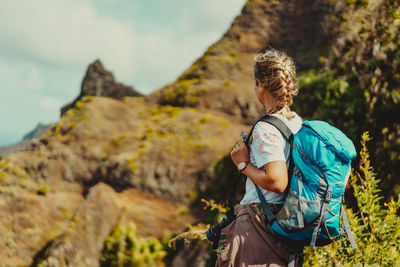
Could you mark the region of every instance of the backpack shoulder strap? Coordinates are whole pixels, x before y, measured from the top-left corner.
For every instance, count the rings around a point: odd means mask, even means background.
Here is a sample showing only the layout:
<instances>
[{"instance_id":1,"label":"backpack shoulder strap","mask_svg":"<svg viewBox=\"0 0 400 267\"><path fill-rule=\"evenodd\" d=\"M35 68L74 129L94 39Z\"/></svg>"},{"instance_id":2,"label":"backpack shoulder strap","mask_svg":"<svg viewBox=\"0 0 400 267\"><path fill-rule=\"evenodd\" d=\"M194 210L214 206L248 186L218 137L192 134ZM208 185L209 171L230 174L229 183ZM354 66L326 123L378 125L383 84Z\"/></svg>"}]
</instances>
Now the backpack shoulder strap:
<instances>
[{"instance_id":1,"label":"backpack shoulder strap","mask_svg":"<svg viewBox=\"0 0 400 267\"><path fill-rule=\"evenodd\" d=\"M284 122L280 119L274 116L268 115L267 115L263 117L258 121L263 121L269 123L278 129L286 140L290 142L291 139L293 134L292 132Z\"/></svg>"},{"instance_id":2,"label":"backpack shoulder strap","mask_svg":"<svg viewBox=\"0 0 400 267\"><path fill-rule=\"evenodd\" d=\"M290 180L294 170L294 164L292 156L293 138L293 133L283 121L277 117L269 115L267 115L263 117L258 121L263 121L269 123L278 129L286 140L287 140L290 146L290 153L288 175L288 176ZM290 182L288 185L289 186Z\"/></svg>"},{"instance_id":3,"label":"backpack shoulder strap","mask_svg":"<svg viewBox=\"0 0 400 267\"><path fill-rule=\"evenodd\" d=\"M251 141L252 132L253 132L255 126L259 121L263 121L269 123L279 130L283 136L289 143L292 148L293 140L293 134L286 124L281 120L275 116L267 115L257 121L253 126L248 136L247 141L246 143L249 145ZM273 214L266 201L259 187L255 184L258 196L260 200L262 206L267 216L268 223L270 223L275 219L275 215ZM290 179L293 167L292 162L293 162L292 157L290 154L290 158L289 179Z\"/></svg>"},{"instance_id":4,"label":"backpack shoulder strap","mask_svg":"<svg viewBox=\"0 0 400 267\"><path fill-rule=\"evenodd\" d=\"M263 121L268 123L272 125L280 131L280 132L287 141L291 144L292 144L293 137L293 133L292 132L284 122L280 119L274 116L268 115L266 115L258 120L256 123L254 123L249 133L245 139L245 143L249 146L252 140L252 134L255 127L258 122Z\"/></svg>"}]
</instances>

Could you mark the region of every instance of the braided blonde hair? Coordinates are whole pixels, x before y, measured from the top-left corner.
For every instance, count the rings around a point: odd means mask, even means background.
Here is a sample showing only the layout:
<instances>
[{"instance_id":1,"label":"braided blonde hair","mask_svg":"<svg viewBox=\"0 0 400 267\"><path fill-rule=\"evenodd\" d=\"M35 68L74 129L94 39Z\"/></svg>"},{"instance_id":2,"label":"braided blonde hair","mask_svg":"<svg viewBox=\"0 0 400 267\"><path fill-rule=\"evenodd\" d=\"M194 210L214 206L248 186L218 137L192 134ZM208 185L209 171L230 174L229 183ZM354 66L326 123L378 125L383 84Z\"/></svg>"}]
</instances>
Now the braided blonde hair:
<instances>
[{"instance_id":1,"label":"braided blonde hair","mask_svg":"<svg viewBox=\"0 0 400 267\"><path fill-rule=\"evenodd\" d=\"M270 110L267 110L267 113L280 113L287 118L294 118L294 112L290 111L289 107L293 102L293 96L298 94L298 81L296 74L295 64L293 60L283 52L270 48L265 48L256 54L254 58L255 62L253 71L256 83L259 81L265 90L268 90L276 101L278 103L276 107Z\"/></svg>"}]
</instances>

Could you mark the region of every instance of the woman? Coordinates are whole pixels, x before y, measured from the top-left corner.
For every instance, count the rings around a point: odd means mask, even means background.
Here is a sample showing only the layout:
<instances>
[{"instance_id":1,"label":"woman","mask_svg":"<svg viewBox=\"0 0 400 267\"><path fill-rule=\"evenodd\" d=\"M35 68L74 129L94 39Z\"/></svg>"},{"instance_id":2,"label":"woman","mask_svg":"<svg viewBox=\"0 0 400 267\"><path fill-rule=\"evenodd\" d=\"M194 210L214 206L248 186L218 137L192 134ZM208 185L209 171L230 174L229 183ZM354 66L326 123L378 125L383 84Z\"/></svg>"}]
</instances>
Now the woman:
<instances>
[{"instance_id":1,"label":"woman","mask_svg":"<svg viewBox=\"0 0 400 267\"><path fill-rule=\"evenodd\" d=\"M239 205L235 206L236 220L222 230L219 245L218 258L215 266L286 266L288 261L289 253L283 248L282 243L269 234L265 227L265 215L256 191L255 183L259 186L272 211L276 213L283 202L288 181L287 169L289 165L290 146L276 127L264 122L258 122L254 127L251 143L248 148L243 141L239 141L232 150L231 157L240 172L247 176L246 187L246 192ZM298 84L293 60L284 53L273 49L264 49L255 55L254 73L255 85L255 93L258 100L265 108L266 113L280 118L293 133L297 133L302 124L301 118L288 107L292 104L292 97L298 93Z\"/></svg>"}]
</instances>

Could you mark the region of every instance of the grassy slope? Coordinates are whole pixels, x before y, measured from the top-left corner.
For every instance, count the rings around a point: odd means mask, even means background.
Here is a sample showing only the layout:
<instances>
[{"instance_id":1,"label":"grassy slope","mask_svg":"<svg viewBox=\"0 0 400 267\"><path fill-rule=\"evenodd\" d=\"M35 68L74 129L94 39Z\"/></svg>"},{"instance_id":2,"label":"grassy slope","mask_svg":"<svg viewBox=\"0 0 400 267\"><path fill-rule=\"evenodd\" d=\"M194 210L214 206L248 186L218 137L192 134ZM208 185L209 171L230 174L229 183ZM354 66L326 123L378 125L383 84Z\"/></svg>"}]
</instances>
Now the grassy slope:
<instances>
[{"instance_id":1,"label":"grassy slope","mask_svg":"<svg viewBox=\"0 0 400 267\"><path fill-rule=\"evenodd\" d=\"M187 212L184 203L197 195L198 185L196 181L197 173L205 169L222 154L226 154L238 135L240 126L231 122L226 118L192 108L183 108L148 104L141 98L127 98L122 102L106 98L96 98L86 97L83 102L78 102L76 107L65 114L41 140L31 145L27 151L16 153L0 162L1 183L0 188L3 196L0 203L6 215L1 218L1 231L4 242L0 243L0 256L6 259L4 263L25 265L29 264L34 255L52 240L66 234L78 208L85 202L86 193L98 182L103 182L112 186L118 192L114 192L116 204L125 215L126 219L134 221L137 225L139 235L160 237L168 233L174 233L185 227L186 223L194 220ZM105 225L111 229L112 225Z\"/></svg>"}]
</instances>

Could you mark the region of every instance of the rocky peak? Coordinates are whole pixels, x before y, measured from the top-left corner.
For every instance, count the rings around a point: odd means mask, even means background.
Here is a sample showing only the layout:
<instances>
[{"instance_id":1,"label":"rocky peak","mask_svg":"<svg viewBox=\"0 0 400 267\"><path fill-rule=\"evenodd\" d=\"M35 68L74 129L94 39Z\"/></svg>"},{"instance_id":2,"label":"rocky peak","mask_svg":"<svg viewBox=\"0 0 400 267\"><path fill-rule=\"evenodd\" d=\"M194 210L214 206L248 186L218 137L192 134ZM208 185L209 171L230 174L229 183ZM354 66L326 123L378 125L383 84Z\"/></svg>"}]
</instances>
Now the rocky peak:
<instances>
[{"instance_id":1,"label":"rocky peak","mask_svg":"<svg viewBox=\"0 0 400 267\"><path fill-rule=\"evenodd\" d=\"M246 3L241 14L233 22L231 27L223 38L227 38L232 41L237 40L239 43L239 51L250 53L254 53L260 49L267 45L285 51L296 60L297 66L300 70L318 67L318 56L320 56L321 48L327 44L327 35L324 26L324 17L333 6L327 1L323 1L319 0L315 1L306 0L294 1L251 0Z\"/></svg>"},{"instance_id":2,"label":"rocky peak","mask_svg":"<svg viewBox=\"0 0 400 267\"><path fill-rule=\"evenodd\" d=\"M106 70L100 60L96 60L91 64L90 64L81 85L81 91L79 96L75 99L73 103L68 104L61 109L61 115L63 115L69 108L73 107L76 102L83 97L89 95L89 96L108 97L113 98L118 100L122 100L126 96L142 96L142 94L134 90L133 86L127 86L121 83L116 82L112 72Z\"/></svg>"}]
</instances>

